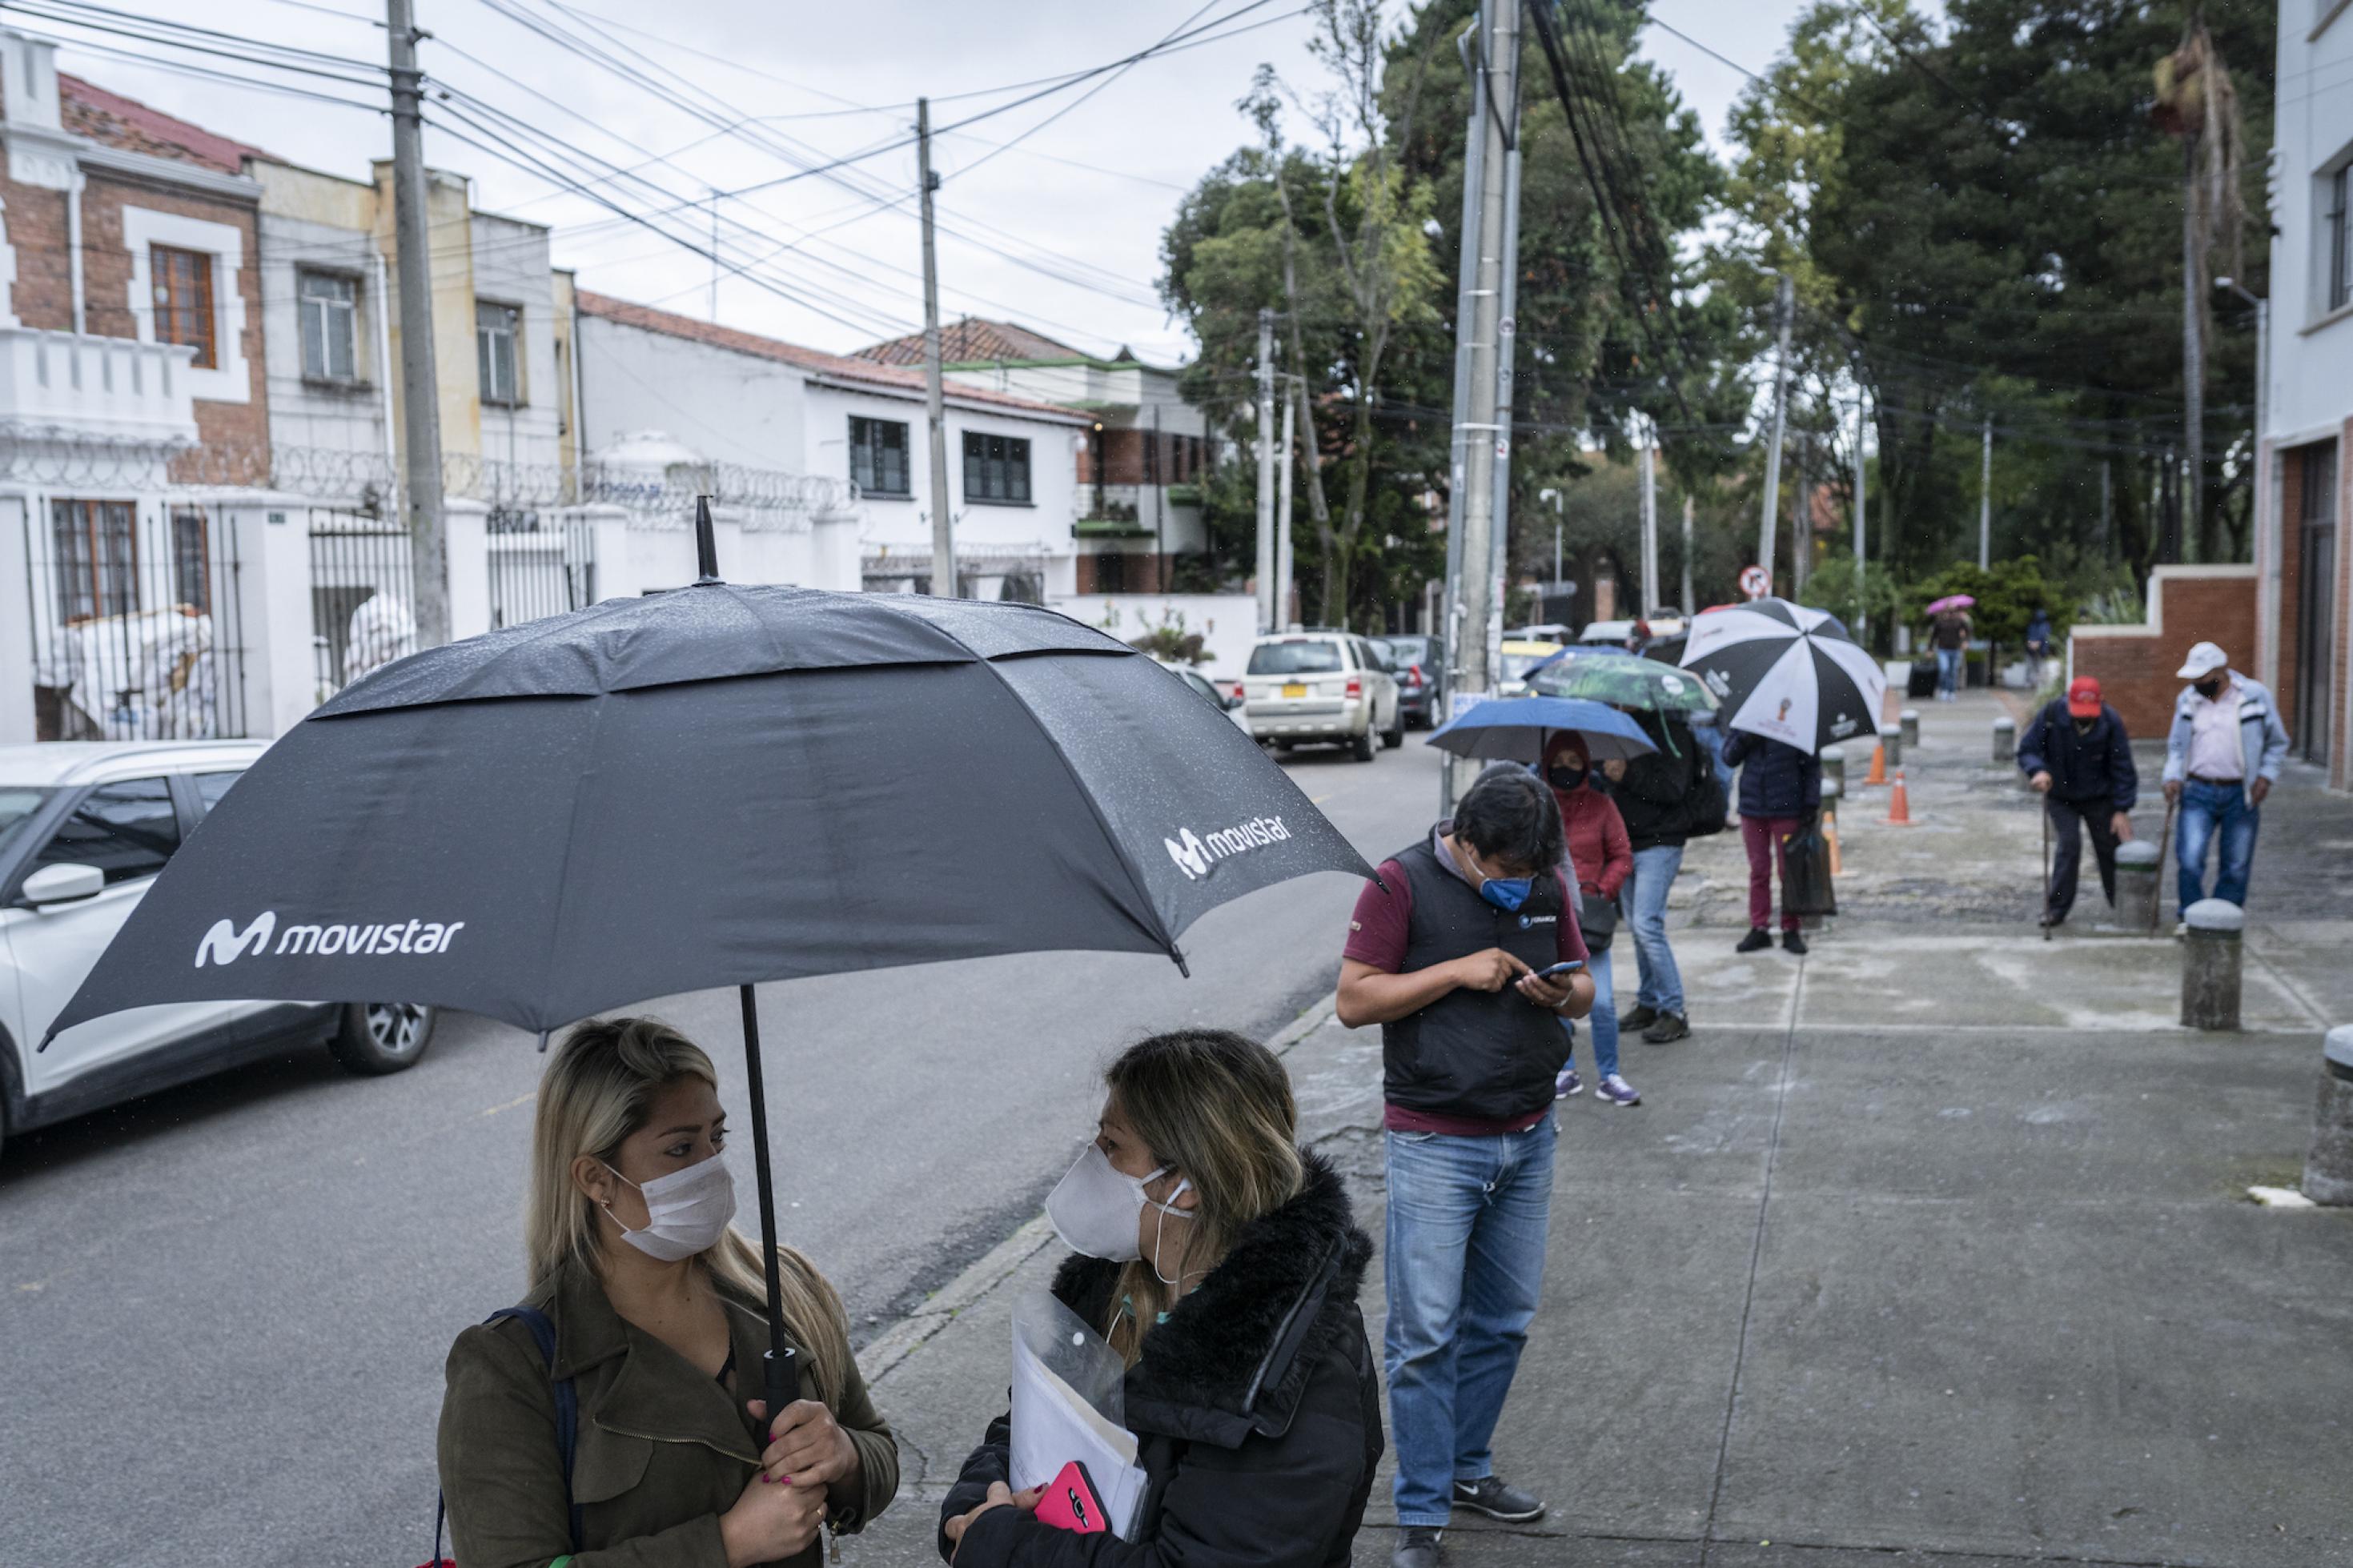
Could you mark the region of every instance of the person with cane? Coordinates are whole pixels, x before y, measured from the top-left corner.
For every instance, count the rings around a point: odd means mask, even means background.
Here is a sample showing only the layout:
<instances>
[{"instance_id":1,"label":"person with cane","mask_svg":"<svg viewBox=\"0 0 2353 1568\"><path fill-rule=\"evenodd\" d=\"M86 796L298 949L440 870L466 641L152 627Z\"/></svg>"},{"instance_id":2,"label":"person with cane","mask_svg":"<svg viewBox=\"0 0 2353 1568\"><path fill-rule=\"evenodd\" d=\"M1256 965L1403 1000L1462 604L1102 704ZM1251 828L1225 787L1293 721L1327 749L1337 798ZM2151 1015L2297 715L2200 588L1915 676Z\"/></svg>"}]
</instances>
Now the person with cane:
<instances>
[{"instance_id":1,"label":"person with cane","mask_svg":"<svg viewBox=\"0 0 2353 1568\"><path fill-rule=\"evenodd\" d=\"M2105 703L2098 680L2083 676L2070 684L2066 695L2047 704L2019 738L2018 764L2043 802L2044 898L2041 923L2046 936L2067 918L2076 896L2083 833L2090 833L2103 890L2112 907L2116 898L2116 846L2133 837L2129 814L2137 797L2137 777L2125 725L2114 709Z\"/></svg>"}]
</instances>

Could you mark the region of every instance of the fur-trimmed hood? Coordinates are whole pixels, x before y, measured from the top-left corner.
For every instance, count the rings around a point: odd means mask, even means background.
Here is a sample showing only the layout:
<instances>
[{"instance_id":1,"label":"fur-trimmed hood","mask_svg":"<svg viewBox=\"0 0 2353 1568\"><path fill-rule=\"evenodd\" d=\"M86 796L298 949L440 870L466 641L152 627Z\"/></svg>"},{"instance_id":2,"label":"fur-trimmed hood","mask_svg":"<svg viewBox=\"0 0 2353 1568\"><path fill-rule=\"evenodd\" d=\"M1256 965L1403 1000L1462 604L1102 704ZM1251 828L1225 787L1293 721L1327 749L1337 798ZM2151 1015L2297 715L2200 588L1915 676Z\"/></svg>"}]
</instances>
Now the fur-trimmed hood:
<instances>
[{"instance_id":1,"label":"fur-trimmed hood","mask_svg":"<svg viewBox=\"0 0 2353 1568\"><path fill-rule=\"evenodd\" d=\"M1317 1357L1360 1321L1355 1304L1373 1247L1355 1222L1341 1178L1321 1156L1303 1151L1306 1176L1301 1193L1283 1206L1244 1228L1223 1260L1146 1335L1144 1355L1126 1378L1126 1418L1131 1429L1232 1448L1254 1433L1279 1438L1287 1430ZM1092 1326L1105 1323L1121 1264L1075 1255L1063 1263L1053 1286L1055 1295Z\"/></svg>"}]
</instances>

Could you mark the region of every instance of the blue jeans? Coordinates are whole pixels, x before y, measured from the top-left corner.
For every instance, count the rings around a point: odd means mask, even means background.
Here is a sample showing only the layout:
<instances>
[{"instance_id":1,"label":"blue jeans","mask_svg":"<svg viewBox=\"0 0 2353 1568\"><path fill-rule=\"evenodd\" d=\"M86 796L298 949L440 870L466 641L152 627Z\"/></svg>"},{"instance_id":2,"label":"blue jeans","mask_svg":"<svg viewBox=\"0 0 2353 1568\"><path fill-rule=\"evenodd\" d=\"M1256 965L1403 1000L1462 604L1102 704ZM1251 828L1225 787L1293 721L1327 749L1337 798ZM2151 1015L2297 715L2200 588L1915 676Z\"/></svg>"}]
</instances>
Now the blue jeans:
<instances>
[{"instance_id":1,"label":"blue jeans","mask_svg":"<svg viewBox=\"0 0 2353 1568\"><path fill-rule=\"evenodd\" d=\"M1549 1215L1556 1131L1549 1113L1523 1132L1479 1137L1392 1131L1386 1134L1388 1194L1385 1267L1387 1302L1384 1356L1397 1468L1394 1494L1400 1526L1444 1527L1450 1520L1452 1482L1479 1480L1493 1473L1490 1444L1540 1299Z\"/></svg>"},{"instance_id":2,"label":"blue jeans","mask_svg":"<svg viewBox=\"0 0 2353 1568\"><path fill-rule=\"evenodd\" d=\"M1965 649L1936 647L1935 651L1937 666L1938 691L1940 696L1948 698L1957 694Z\"/></svg>"},{"instance_id":3,"label":"blue jeans","mask_svg":"<svg viewBox=\"0 0 2353 1568\"><path fill-rule=\"evenodd\" d=\"M1619 1073L1619 1028L1614 1005L1614 983L1608 952L1592 954L1587 968L1594 982L1595 1000L1588 1019L1593 1037L1593 1056L1598 1077L1606 1078ZM1573 1064L1573 1047L1577 1034L1575 1021L1563 1016L1560 1021L1567 1035L1567 1047L1564 1050L1563 1067Z\"/></svg>"},{"instance_id":4,"label":"blue jeans","mask_svg":"<svg viewBox=\"0 0 2353 1568\"><path fill-rule=\"evenodd\" d=\"M1638 1004L1663 1014L1686 1015L1685 999L1679 969L1665 931L1664 920L1669 892L1682 864L1685 847L1674 844L1634 851L1632 871L1622 899L1628 911L1624 924L1635 947L1639 977Z\"/></svg>"},{"instance_id":5,"label":"blue jeans","mask_svg":"<svg viewBox=\"0 0 2353 1568\"><path fill-rule=\"evenodd\" d=\"M2212 784L2193 779L2184 781L2180 800L2180 819L2177 847L2178 894L2180 910L2206 897L2204 867L2209 847L2220 832L2220 855L2212 897L2243 908L2259 826L2260 808L2247 804L2239 784Z\"/></svg>"}]
</instances>

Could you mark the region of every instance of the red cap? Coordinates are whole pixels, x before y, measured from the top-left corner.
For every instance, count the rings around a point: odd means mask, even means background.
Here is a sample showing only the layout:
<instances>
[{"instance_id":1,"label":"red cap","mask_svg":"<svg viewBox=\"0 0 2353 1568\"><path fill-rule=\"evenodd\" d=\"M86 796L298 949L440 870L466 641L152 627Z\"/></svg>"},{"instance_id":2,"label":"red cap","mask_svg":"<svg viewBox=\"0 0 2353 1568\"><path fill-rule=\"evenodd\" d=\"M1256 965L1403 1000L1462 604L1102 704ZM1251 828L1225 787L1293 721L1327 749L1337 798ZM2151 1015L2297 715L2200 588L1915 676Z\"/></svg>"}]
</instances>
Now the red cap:
<instances>
[{"instance_id":1,"label":"red cap","mask_svg":"<svg viewBox=\"0 0 2353 1568\"><path fill-rule=\"evenodd\" d=\"M2101 712L2103 702L2102 689L2094 678L2082 677L2072 682L2066 694L2070 714L2078 718L2095 718Z\"/></svg>"}]
</instances>

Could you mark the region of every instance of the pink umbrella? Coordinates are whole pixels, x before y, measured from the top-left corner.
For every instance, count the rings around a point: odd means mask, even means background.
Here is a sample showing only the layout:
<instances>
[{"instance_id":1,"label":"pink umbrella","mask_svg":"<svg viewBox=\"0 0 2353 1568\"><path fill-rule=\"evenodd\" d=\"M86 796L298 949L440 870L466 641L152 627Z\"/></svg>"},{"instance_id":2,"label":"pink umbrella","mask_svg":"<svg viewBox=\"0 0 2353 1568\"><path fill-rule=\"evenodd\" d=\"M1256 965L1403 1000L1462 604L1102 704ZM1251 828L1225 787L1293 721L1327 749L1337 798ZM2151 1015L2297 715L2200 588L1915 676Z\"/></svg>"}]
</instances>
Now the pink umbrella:
<instances>
[{"instance_id":1,"label":"pink umbrella","mask_svg":"<svg viewBox=\"0 0 2353 1568\"><path fill-rule=\"evenodd\" d=\"M1966 609L1973 606L1976 602L1971 595L1952 595L1935 601L1926 606L1926 613L1933 616L1949 609Z\"/></svg>"}]
</instances>

